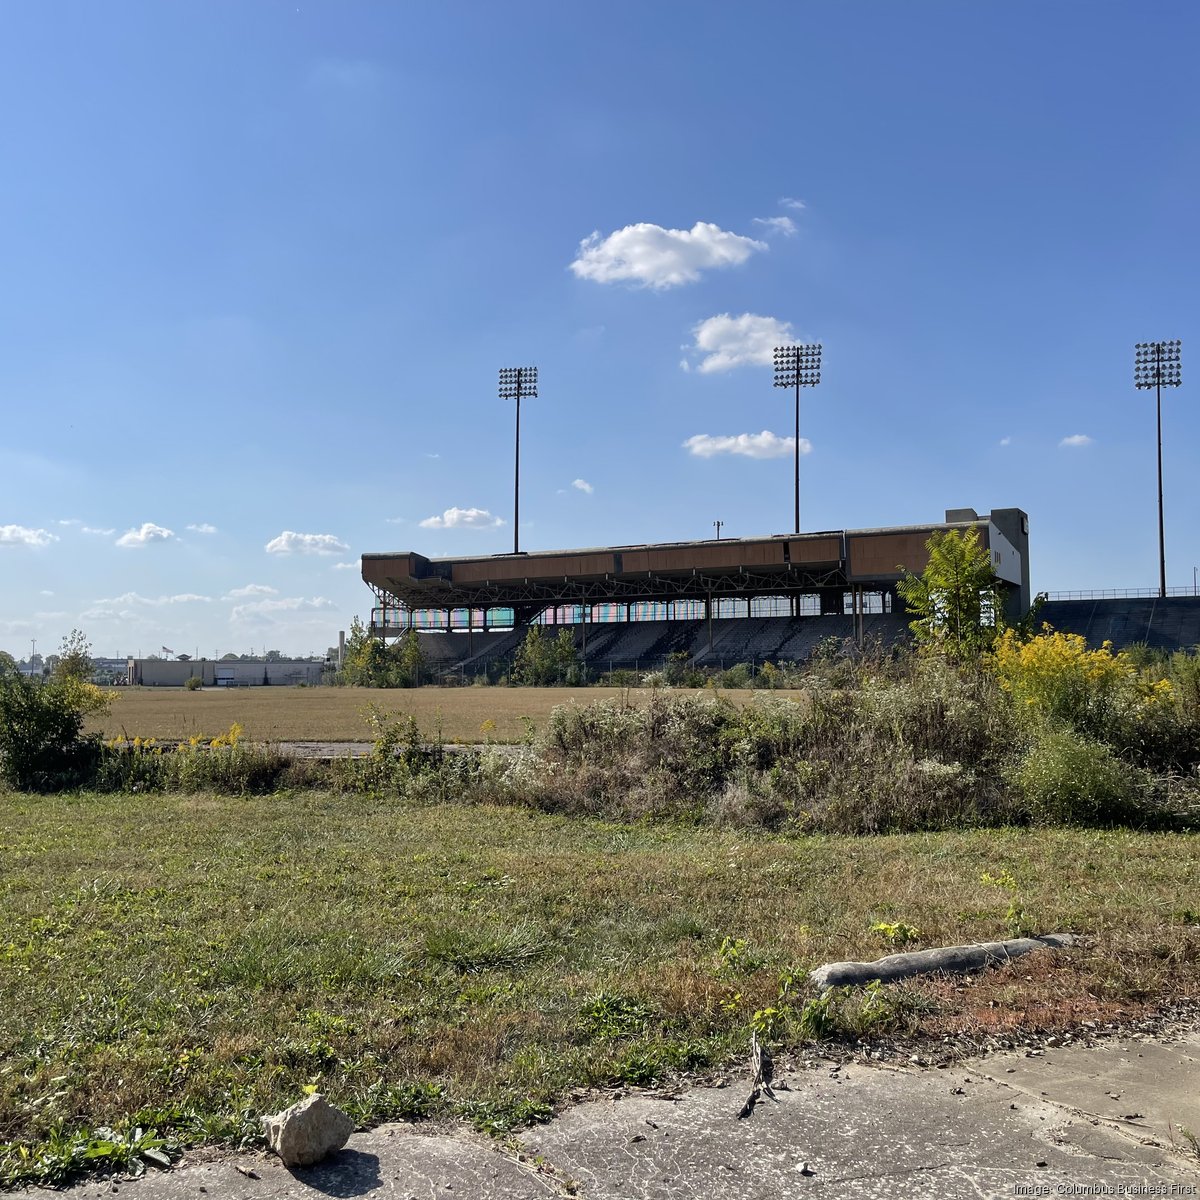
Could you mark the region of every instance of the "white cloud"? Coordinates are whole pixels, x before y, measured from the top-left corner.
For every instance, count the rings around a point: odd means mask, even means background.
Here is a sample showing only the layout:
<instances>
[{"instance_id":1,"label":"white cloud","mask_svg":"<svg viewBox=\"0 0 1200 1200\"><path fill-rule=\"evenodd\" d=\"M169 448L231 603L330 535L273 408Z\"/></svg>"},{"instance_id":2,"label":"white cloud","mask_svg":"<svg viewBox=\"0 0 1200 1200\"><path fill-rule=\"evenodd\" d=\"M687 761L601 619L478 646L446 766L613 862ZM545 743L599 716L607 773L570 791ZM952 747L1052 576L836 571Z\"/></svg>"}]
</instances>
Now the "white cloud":
<instances>
[{"instance_id":1,"label":"white cloud","mask_svg":"<svg viewBox=\"0 0 1200 1200\"><path fill-rule=\"evenodd\" d=\"M46 596L52 596L55 594L53 590L42 589L40 592L41 595Z\"/></svg>"},{"instance_id":2,"label":"white cloud","mask_svg":"<svg viewBox=\"0 0 1200 1200\"><path fill-rule=\"evenodd\" d=\"M692 454L705 459L720 454L730 454L759 459L777 458L794 453L795 441L794 437L783 437L765 430L760 433L722 436L712 436L705 434L697 434L687 439L682 445ZM811 452L812 447L808 439L800 438L800 454L804 455Z\"/></svg>"},{"instance_id":3,"label":"white cloud","mask_svg":"<svg viewBox=\"0 0 1200 1200\"><path fill-rule=\"evenodd\" d=\"M796 233L797 228L793 220L786 216L779 216L766 218L753 218L752 223L763 225L767 234L778 233L784 236L792 236Z\"/></svg>"},{"instance_id":4,"label":"white cloud","mask_svg":"<svg viewBox=\"0 0 1200 1200\"><path fill-rule=\"evenodd\" d=\"M328 555L348 552L349 546L331 534L313 534L285 531L265 545L266 552L272 554L288 554L295 553Z\"/></svg>"},{"instance_id":5,"label":"white cloud","mask_svg":"<svg viewBox=\"0 0 1200 1200\"><path fill-rule=\"evenodd\" d=\"M144 615L132 610L121 610L99 607L85 609L80 615L82 620L91 621L117 621L130 622Z\"/></svg>"},{"instance_id":6,"label":"white cloud","mask_svg":"<svg viewBox=\"0 0 1200 1200\"><path fill-rule=\"evenodd\" d=\"M796 337L790 325L775 318L746 313L736 317L726 313L714 316L698 323L692 330L694 341L689 349L694 355L703 355L697 369L702 373L715 373L749 365L772 366L774 347L795 343Z\"/></svg>"},{"instance_id":7,"label":"white cloud","mask_svg":"<svg viewBox=\"0 0 1200 1200\"><path fill-rule=\"evenodd\" d=\"M66 527L78 527L82 533L101 536L110 536L114 533L116 529L92 527L85 524L80 520L76 518L70 519L61 519L57 521L58 525Z\"/></svg>"},{"instance_id":8,"label":"white cloud","mask_svg":"<svg viewBox=\"0 0 1200 1200\"><path fill-rule=\"evenodd\" d=\"M355 570L360 567L360 563L357 561L351 561L349 562L342 562L334 563L331 569L336 570Z\"/></svg>"},{"instance_id":9,"label":"white cloud","mask_svg":"<svg viewBox=\"0 0 1200 1200\"><path fill-rule=\"evenodd\" d=\"M1000 439L998 444L1002 447L1006 447L1010 445L1012 441L1011 436L1005 436Z\"/></svg>"},{"instance_id":10,"label":"white cloud","mask_svg":"<svg viewBox=\"0 0 1200 1200\"><path fill-rule=\"evenodd\" d=\"M805 210L806 206L803 201L788 197L784 197L779 200L779 206L799 211Z\"/></svg>"},{"instance_id":11,"label":"white cloud","mask_svg":"<svg viewBox=\"0 0 1200 1200\"><path fill-rule=\"evenodd\" d=\"M132 591L113 598L102 598L94 601L94 605L109 606L119 606L132 604L158 607L172 604L198 602L211 603L211 597L192 593L186 593L171 595L162 595L154 598L146 597Z\"/></svg>"},{"instance_id":12,"label":"white cloud","mask_svg":"<svg viewBox=\"0 0 1200 1200\"><path fill-rule=\"evenodd\" d=\"M1059 447L1075 448L1087 446L1093 443L1093 439L1085 434L1075 434L1063 438L1059 443Z\"/></svg>"},{"instance_id":13,"label":"white cloud","mask_svg":"<svg viewBox=\"0 0 1200 1200\"><path fill-rule=\"evenodd\" d=\"M768 249L766 243L726 231L711 223L697 222L691 230L666 229L656 224L642 223L627 226L605 237L596 231L581 241L578 254L569 267L577 277L603 283L631 281L647 287L662 289L698 281L702 270L740 265L755 252Z\"/></svg>"},{"instance_id":14,"label":"white cloud","mask_svg":"<svg viewBox=\"0 0 1200 1200\"><path fill-rule=\"evenodd\" d=\"M278 590L272 586L251 583L232 590L223 598L227 599L238 598L245 598L253 596L269 596L278 594Z\"/></svg>"},{"instance_id":15,"label":"white cloud","mask_svg":"<svg viewBox=\"0 0 1200 1200\"><path fill-rule=\"evenodd\" d=\"M502 519L493 515L489 511L477 508L466 508L450 507L439 516L435 515L420 521L420 526L424 528L443 529L455 528L484 529L497 528L505 523Z\"/></svg>"},{"instance_id":16,"label":"white cloud","mask_svg":"<svg viewBox=\"0 0 1200 1200\"><path fill-rule=\"evenodd\" d=\"M115 541L117 546L124 547L141 547L151 543L169 540L175 537L173 531L146 521L140 528L129 530Z\"/></svg>"},{"instance_id":17,"label":"white cloud","mask_svg":"<svg viewBox=\"0 0 1200 1200\"><path fill-rule=\"evenodd\" d=\"M440 459L441 456L440 453L432 452L425 452L424 455L427 459Z\"/></svg>"},{"instance_id":18,"label":"white cloud","mask_svg":"<svg viewBox=\"0 0 1200 1200\"><path fill-rule=\"evenodd\" d=\"M582 479L576 479L571 482L573 487L589 495L594 492L594 488L592 484Z\"/></svg>"},{"instance_id":19,"label":"white cloud","mask_svg":"<svg viewBox=\"0 0 1200 1200\"><path fill-rule=\"evenodd\" d=\"M0 525L0 545L23 545L31 547L42 547L58 540L57 536L41 528L30 528L14 524Z\"/></svg>"},{"instance_id":20,"label":"white cloud","mask_svg":"<svg viewBox=\"0 0 1200 1200\"><path fill-rule=\"evenodd\" d=\"M186 528L191 531L202 534L216 534L218 531L216 527L208 523L200 523L198 524L189 524Z\"/></svg>"},{"instance_id":21,"label":"white cloud","mask_svg":"<svg viewBox=\"0 0 1200 1200\"><path fill-rule=\"evenodd\" d=\"M276 615L299 613L322 612L336 608L333 602L323 597L315 597L308 599L301 597L268 599L259 600L236 606L231 610L230 617L231 622L264 619Z\"/></svg>"}]
</instances>

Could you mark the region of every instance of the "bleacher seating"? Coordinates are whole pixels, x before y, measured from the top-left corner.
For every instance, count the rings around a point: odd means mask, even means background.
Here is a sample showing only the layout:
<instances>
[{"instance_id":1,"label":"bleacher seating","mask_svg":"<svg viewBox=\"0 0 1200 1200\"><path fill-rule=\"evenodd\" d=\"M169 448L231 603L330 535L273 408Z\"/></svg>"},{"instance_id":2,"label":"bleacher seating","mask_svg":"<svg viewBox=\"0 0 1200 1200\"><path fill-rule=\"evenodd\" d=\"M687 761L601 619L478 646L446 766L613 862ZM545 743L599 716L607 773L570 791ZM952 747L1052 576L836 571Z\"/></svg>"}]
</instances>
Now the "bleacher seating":
<instances>
[{"instance_id":1,"label":"bleacher seating","mask_svg":"<svg viewBox=\"0 0 1200 1200\"><path fill-rule=\"evenodd\" d=\"M1200 643L1200 597L1173 596L1165 598L1116 598L1047 601L1042 608L1038 618L1060 631L1081 634L1094 649L1108 639L1118 650L1135 643L1141 643L1162 650L1192 649Z\"/></svg>"},{"instance_id":2,"label":"bleacher seating","mask_svg":"<svg viewBox=\"0 0 1200 1200\"><path fill-rule=\"evenodd\" d=\"M650 671L659 669L672 654L684 654L699 666L728 667L738 663L805 661L826 641L845 642L854 638L854 618L832 615L816 617L722 618L713 621L710 647L708 623L702 620L653 621L588 624L585 637L581 626L544 627L545 636L556 637L560 628L569 629L584 661L597 672L620 668ZM472 635L469 648L466 633L420 633L429 664L436 669L460 669L467 675L482 673L489 664L510 659L525 638L525 629ZM892 614L864 616L864 632L868 643L877 640L888 646L908 636L905 618Z\"/></svg>"},{"instance_id":3,"label":"bleacher seating","mask_svg":"<svg viewBox=\"0 0 1200 1200\"><path fill-rule=\"evenodd\" d=\"M684 653L695 666L724 669L739 663L804 662L826 642L852 643L855 623L851 616L828 616L725 618L712 620L711 627L703 620L591 623L585 631L578 625L543 628L552 639L561 628L569 629L584 661L595 673L620 668L650 672L661 668L670 655ZM1200 644L1200 597L1171 597L1051 601L1044 604L1039 618L1061 631L1082 634L1094 648L1109 640L1118 650L1137 642L1166 650L1191 649ZM419 633L428 664L437 672L459 671L468 676L483 673L490 664L510 661L527 634L523 629L482 633ZM868 614L862 619L865 641L889 647L911 637L905 614Z\"/></svg>"}]
</instances>

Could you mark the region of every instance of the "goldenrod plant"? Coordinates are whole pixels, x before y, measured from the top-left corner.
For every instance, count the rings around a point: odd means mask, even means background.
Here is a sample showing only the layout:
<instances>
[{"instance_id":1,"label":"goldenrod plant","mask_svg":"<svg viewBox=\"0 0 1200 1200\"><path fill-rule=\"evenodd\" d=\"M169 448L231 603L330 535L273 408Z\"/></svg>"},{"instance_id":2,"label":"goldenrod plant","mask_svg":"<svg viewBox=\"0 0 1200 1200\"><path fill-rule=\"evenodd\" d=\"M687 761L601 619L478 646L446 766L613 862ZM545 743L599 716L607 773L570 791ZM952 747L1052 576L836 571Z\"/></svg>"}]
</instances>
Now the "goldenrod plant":
<instances>
[{"instance_id":1,"label":"goldenrod plant","mask_svg":"<svg viewBox=\"0 0 1200 1200\"><path fill-rule=\"evenodd\" d=\"M1112 642L1105 641L1099 649L1089 650L1084 636L1054 630L1045 624L1041 635L1022 641L1012 629L1004 631L996 643L993 662L999 682L1018 704L1042 716L1071 725L1083 731L1096 731L1123 713L1174 707L1177 697L1170 680L1141 672L1127 653L1113 651Z\"/></svg>"}]
</instances>

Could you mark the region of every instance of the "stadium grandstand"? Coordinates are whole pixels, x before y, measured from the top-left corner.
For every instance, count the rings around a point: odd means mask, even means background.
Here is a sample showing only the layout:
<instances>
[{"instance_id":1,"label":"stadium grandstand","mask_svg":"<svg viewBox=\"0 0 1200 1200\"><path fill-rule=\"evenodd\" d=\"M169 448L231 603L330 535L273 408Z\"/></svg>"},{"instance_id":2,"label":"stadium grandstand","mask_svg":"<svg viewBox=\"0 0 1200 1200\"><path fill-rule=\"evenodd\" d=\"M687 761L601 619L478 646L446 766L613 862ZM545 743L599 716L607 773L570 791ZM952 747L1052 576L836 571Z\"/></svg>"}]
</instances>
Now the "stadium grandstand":
<instances>
[{"instance_id":1,"label":"stadium grandstand","mask_svg":"<svg viewBox=\"0 0 1200 1200\"><path fill-rule=\"evenodd\" d=\"M981 515L972 509L948 509L942 522L924 525L453 558L428 558L411 551L363 554L362 577L374 594L369 633L385 641L417 629L427 661L436 670L476 674L513 655L531 624L570 627L584 661L600 666L644 666L681 653L699 665L731 665L736 662L801 661L829 639L892 642L907 635L907 619L895 587L906 572L921 573L928 560L927 542L935 531L975 531L990 554L996 575L1007 585L1006 616L1018 620L1030 609L1027 514L1013 507Z\"/></svg>"}]
</instances>

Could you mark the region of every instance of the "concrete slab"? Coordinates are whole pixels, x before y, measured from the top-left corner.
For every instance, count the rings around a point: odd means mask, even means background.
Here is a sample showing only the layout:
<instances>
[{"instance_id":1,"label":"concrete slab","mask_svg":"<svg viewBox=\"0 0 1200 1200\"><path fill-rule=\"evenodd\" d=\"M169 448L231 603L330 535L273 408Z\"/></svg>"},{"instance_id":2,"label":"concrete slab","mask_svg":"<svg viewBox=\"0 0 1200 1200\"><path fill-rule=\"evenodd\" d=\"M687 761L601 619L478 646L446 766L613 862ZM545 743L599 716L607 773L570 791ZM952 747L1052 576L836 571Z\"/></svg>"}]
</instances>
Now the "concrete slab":
<instances>
[{"instance_id":1,"label":"concrete slab","mask_svg":"<svg viewBox=\"0 0 1200 1200\"><path fill-rule=\"evenodd\" d=\"M780 1075L777 1105L763 1099L747 1121L736 1117L749 1089L746 1081L673 1093L645 1092L587 1101L501 1147L458 1125L437 1129L394 1124L352 1136L348 1147L318 1167L288 1172L276 1158L257 1153L188 1165L138 1180L90 1183L64 1193L75 1200L99 1200L118 1191L125 1200L307 1200L322 1196L431 1200L528 1200L557 1195L593 1200L778 1200L803 1196L857 1198L902 1195L910 1200L977 1200L994 1197L1085 1195L1200 1196L1200 1163L1177 1130L1181 1123L1200 1133L1200 1033L1185 1038L1057 1048L1029 1059L1012 1053L942 1069L823 1063Z\"/></svg>"},{"instance_id":2,"label":"concrete slab","mask_svg":"<svg viewBox=\"0 0 1200 1200\"><path fill-rule=\"evenodd\" d=\"M1157 1148L1132 1145L1117 1132L1097 1129L1044 1100L1014 1099L1010 1089L966 1072L901 1070L851 1066L834 1073L809 1071L788 1077L777 1106L762 1101L749 1121L736 1120L743 1096L742 1086L688 1091L672 1101L636 1095L609 1105L585 1105L526 1135L523 1143L578 1180L586 1200L769 1200L802 1196L851 1198L902 1195L915 1200L1019 1196L1018 1187L1045 1187L1047 1196L1066 1186L1200 1185L1200 1170L1191 1171Z\"/></svg>"},{"instance_id":3,"label":"concrete slab","mask_svg":"<svg viewBox=\"0 0 1200 1200\"><path fill-rule=\"evenodd\" d=\"M474 1136L469 1130L456 1130L451 1134L431 1134L410 1125L390 1125L352 1136L347 1146L316 1167L288 1169L276 1157L263 1153L245 1153L219 1161L180 1166L168 1173L152 1172L138 1180L97 1182L58 1193L79 1200L112 1200L114 1192L128 1200L315 1200L319 1197L377 1197L398 1200L520 1200L556 1194L556 1190L539 1182L535 1165L524 1165L501 1153L488 1139Z\"/></svg>"},{"instance_id":4,"label":"concrete slab","mask_svg":"<svg viewBox=\"0 0 1200 1200\"><path fill-rule=\"evenodd\" d=\"M1036 1098L1043 1099L1093 1117L1138 1139L1149 1138L1164 1145L1188 1148L1183 1129L1200 1138L1200 1031L1171 1039L1114 1039L1091 1046L1059 1046L1028 1054L1016 1053L992 1056L978 1064L976 1069L994 1080Z\"/></svg>"}]
</instances>

